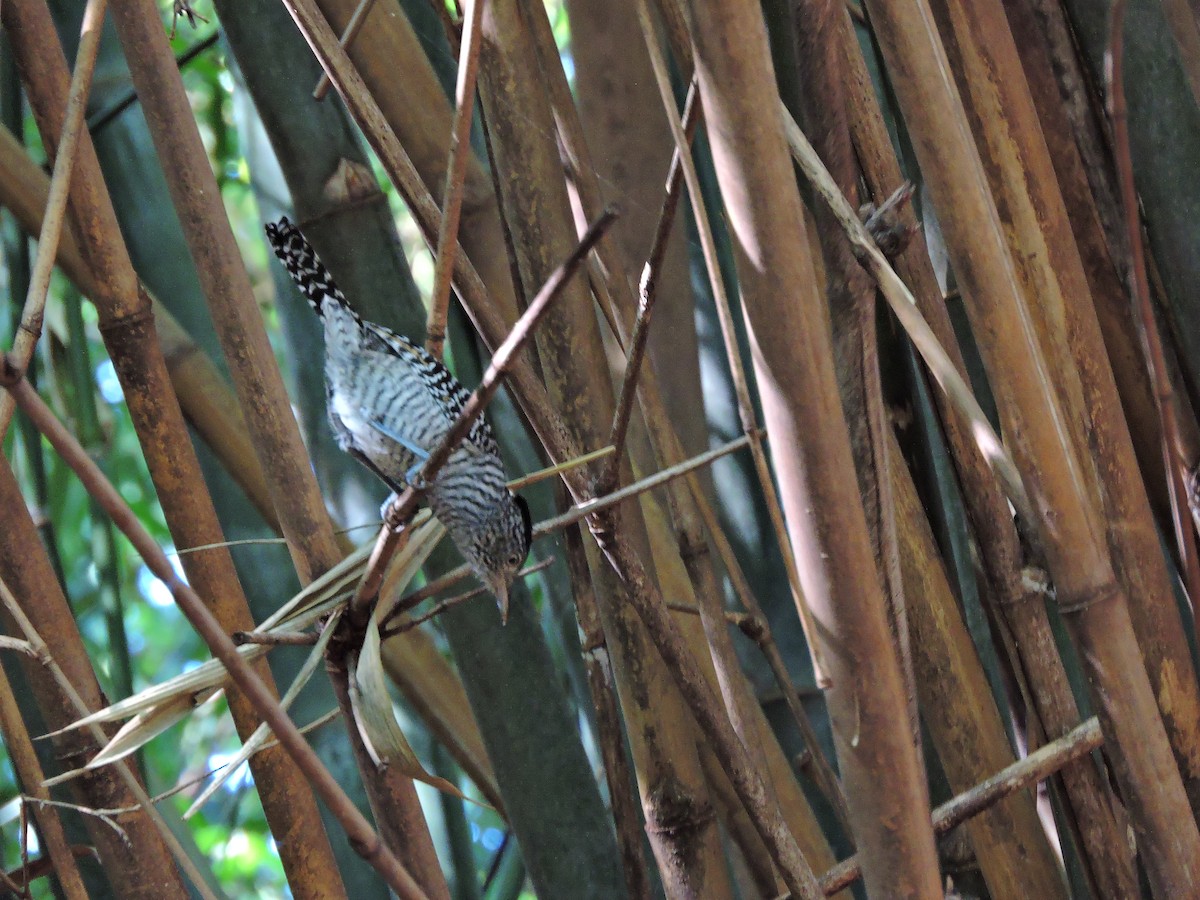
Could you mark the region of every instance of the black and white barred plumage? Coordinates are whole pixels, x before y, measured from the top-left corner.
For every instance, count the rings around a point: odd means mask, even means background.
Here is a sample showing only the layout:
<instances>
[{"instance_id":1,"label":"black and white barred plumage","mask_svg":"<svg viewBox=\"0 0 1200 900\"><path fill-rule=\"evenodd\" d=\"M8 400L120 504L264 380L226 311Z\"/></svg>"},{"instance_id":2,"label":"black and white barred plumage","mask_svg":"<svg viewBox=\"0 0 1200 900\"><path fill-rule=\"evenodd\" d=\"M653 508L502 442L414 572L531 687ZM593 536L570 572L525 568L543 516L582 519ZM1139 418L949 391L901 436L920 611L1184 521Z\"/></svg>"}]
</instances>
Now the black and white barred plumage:
<instances>
[{"instance_id":1,"label":"black and white barred plumage","mask_svg":"<svg viewBox=\"0 0 1200 900\"><path fill-rule=\"evenodd\" d=\"M412 449L428 454L441 442L470 395L437 358L397 333L361 318L352 308L300 231L286 217L265 227L271 246L324 324L328 414L338 445L361 461L398 493L407 486L406 474L423 460ZM490 425L481 416L426 489L429 504L473 569L497 597L502 615L506 615L508 585L528 554L532 524L526 502L509 491L499 451Z\"/></svg>"}]
</instances>

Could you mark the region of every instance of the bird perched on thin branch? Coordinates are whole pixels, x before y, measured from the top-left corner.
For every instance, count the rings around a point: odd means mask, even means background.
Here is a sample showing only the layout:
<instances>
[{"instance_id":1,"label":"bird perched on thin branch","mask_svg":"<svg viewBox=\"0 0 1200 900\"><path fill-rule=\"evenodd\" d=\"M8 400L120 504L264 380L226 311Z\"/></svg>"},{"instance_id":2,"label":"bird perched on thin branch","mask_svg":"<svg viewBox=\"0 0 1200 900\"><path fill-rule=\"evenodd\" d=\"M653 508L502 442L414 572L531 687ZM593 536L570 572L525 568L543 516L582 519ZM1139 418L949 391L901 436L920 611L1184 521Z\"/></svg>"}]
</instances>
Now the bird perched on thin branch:
<instances>
[{"instance_id":1,"label":"bird perched on thin branch","mask_svg":"<svg viewBox=\"0 0 1200 900\"><path fill-rule=\"evenodd\" d=\"M337 443L400 494L417 477L425 461L453 425L469 395L438 359L396 332L362 319L351 307L303 235L286 217L265 227L274 252L323 322L326 348L325 370L328 414ZM503 465L491 426L480 416L429 485L422 486L430 506L476 574L496 596L503 619L507 617L509 585L528 553L531 537L531 520L527 503L508 489Z\"/></svg>"}]
</instances>

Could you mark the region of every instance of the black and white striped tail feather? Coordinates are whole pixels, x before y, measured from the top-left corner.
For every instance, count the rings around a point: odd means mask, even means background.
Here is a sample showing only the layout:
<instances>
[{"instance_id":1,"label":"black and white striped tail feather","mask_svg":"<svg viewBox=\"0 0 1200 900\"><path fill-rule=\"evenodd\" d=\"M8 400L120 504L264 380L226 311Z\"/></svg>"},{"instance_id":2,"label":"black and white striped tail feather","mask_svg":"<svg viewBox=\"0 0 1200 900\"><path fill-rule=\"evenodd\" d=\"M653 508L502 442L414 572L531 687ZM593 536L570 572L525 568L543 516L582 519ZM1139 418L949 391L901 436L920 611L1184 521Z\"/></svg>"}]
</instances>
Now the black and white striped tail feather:
<instances>
[{"instance_id":1,"label":"black and white striped tail feather","mask_svg":"<svg viewBox=\"0 0 1200 900\"><path fill-rule=\"evenodd\" d=\"M330 299L349 311L358 319L357 315L349 306L345 297L312 247L297 227L286 216L275 223L266 223L265 230L273 250L319 317L323 316L322 304L325 299Z\"/></svg>"}]
</instances>

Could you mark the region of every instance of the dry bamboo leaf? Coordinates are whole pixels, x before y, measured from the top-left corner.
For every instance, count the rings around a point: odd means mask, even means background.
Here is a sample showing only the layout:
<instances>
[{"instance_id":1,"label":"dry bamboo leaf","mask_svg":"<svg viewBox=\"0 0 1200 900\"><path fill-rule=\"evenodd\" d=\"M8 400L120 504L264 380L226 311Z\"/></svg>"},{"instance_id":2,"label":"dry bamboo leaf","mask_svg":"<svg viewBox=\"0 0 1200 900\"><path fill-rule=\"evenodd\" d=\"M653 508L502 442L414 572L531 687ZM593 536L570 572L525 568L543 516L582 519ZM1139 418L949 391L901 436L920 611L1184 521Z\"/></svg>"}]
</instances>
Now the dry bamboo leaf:
<instances>
[{"instance_id":1,"label":"dry bamboo leaf","mask_svg":"<svg viewBox=\"0 0 1200 900\"><path fill-rule=\"evenodd\" d=\"M159 734L183 719L195 709L214 698L221 692L219 688L214 688L199 694L178 696L172 701L157 706L152 710L139 714L124 724L114 736L86 765L84 769L94 769L117 761L139 749Z\"/></svg>"},{"instance_id":2,"label":"dry bamboo leaf","mask_svg":"<svg viewBox=\"0 0 1200 900\"><path fill-rule=\"evenodd\" d=\"M393 766L408 777L460 798L470 800L454 785L445 779L431 775L424 769L404 735L395 717L380 654L381 641L377 618L373 617L368 625L362 649L351 661L350 696L355 721L367 750L378 767Z\"/></svg>"},{"instance_id":3,"label":"dry bamboo leaf","mask_svg":"<svg viewBox=\"0 0 1200 900\"><path fill-rule=\"evenodd\" d=\"M182 817L186 821L205 804L210 797L226 783L244 762L261 749L272 734L270 727L263 721L239 750L214 777L210 783L193 801ZM334 633L342 611L337 609L324 626L316 643L280 701L280 705L286 712L310 679L323 659L325 649Z\"/></svg>"}]
</instances>

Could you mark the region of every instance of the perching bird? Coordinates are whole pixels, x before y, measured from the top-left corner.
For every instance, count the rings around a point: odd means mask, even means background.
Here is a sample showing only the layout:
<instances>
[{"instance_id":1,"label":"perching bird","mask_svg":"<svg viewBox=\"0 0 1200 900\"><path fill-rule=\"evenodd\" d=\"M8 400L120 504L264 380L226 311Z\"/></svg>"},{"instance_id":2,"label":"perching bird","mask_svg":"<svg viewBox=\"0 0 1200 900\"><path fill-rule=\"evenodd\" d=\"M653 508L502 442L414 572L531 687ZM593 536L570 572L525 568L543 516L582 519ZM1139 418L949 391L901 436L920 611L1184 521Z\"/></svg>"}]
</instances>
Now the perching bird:
<instances>
[{"instance_id":1,"label":"perching bird","mask_svg":"<svg viewBox=\"0 0 1200 900\"><path fill-rule=\"evenodd\" d=\"M350 306L309 243L286 217L265 227L275 253L324 323L328 415L339 447L361 461L397 493L402 492L456 420L469 394L441 363L421 347L388 329L362 319ZM503 465L490 424L480 417L425 490L430 506L476 574L496 596L503 619L507 617L509 584L528 555L531 538L531 520L527 503L508 489Z\"/></svg>"}]
</instances>

